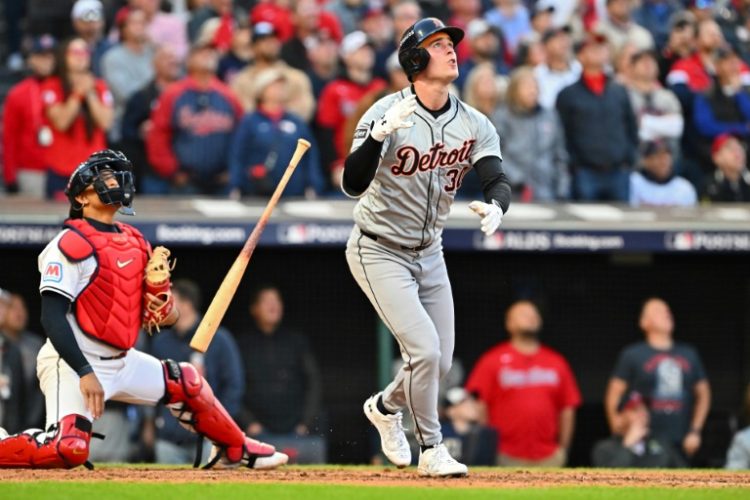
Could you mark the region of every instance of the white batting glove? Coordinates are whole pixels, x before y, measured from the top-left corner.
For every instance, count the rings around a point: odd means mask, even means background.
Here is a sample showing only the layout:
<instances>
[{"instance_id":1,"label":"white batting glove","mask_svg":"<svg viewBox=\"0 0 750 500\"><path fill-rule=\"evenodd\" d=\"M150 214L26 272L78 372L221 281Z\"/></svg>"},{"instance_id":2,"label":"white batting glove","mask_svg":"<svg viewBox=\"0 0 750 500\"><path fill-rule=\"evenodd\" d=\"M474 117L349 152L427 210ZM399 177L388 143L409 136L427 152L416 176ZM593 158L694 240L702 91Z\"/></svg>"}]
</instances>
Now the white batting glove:
<instances>
[{"instance_id":1,"label":"white batting glove","mask_svg":"<svg viewBox=\"0 0 750 500\"><path fill-rule=\"evenodd\" d=\"M469 205L470 209L482 217L481 222L481 230L488 236L492 235L500 225L502 221L503 213L499 205L498 206L494 200L491 204L484 203L480 201L472 201Z\"/></svg>"},{"instance_id":2,"label":"white batting glove","mask_svg":"<svg viewBox=\"0 0 750 500\"><path fill-rule=\"evenodd\" d=\"M376 141L380 142L384 141L386 137L398 129L414 127L414 122L405 120L416 110L417 105L416 96L412 94L408 97L396 103L385 113L383 117L376 121L371 131L371 135Z\"/></svg>"}]
</instances>

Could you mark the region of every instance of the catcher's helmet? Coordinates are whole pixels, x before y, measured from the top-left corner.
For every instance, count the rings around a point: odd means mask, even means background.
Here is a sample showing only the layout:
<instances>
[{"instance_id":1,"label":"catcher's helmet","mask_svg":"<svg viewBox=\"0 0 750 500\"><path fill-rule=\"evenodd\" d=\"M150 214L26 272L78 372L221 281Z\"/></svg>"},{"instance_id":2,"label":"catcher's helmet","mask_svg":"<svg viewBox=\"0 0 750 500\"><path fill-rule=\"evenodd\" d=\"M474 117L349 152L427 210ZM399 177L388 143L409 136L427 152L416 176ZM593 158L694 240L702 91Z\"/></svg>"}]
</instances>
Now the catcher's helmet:
<instances>
[{"instance_id":1,"label":"catcher's helmet","mask_svg":"<svg viewBox=\"0 0 750 500\"><path fill-rule=\"evenodd\" d=\"M422 42L435 33L444 32L449 36L455 46L463 39L464 33L462 29L451 26L447 26L437 18L429 17L420 20L404 32L399 44L398 53L399 62L404 70L409 80L412 81L414 76L426 68L429 62L430 56L428 51L420 46Z\"/></svg>"},{"instance_id":2,"label":"catcher's helmet","mask_svg":"<svg viewBox=\"0 0 750 500\"><path fill-rule=\"evenodd\" d=\"M70 176L65 192L71 204L70 217L82 217L82 207L75 198L89 186L93 186L99 198L104 204L111 205L119 204L121 213L128 215L133 215L132 203L135 191L132 169L132 164L122 152L107 149L92 154L87 160L80 164ZM118 187L109 187L106 182L110 175L117 179Z\"/></svg>"}]
</instances>

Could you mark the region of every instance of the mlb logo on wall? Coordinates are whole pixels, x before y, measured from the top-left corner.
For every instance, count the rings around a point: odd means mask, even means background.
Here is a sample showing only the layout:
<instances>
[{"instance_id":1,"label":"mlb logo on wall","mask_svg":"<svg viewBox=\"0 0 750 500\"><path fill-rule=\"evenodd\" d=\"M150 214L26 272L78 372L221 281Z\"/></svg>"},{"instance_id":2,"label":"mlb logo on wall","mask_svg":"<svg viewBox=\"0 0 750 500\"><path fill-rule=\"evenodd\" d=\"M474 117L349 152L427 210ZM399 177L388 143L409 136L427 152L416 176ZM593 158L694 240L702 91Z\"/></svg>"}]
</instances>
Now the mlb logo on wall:
<instances>
[{"instance_id":1,"label":"mlb logo on wall","mask_svg":"<svg viewBox=\"0 0 750 500\"><path fill-rule=\"evenodd\" d=\"M49 262L44 272L42 278L42 282L61 282L62 278L62 267L61 263L57 262Z\"/></svg>"}]
</instances>

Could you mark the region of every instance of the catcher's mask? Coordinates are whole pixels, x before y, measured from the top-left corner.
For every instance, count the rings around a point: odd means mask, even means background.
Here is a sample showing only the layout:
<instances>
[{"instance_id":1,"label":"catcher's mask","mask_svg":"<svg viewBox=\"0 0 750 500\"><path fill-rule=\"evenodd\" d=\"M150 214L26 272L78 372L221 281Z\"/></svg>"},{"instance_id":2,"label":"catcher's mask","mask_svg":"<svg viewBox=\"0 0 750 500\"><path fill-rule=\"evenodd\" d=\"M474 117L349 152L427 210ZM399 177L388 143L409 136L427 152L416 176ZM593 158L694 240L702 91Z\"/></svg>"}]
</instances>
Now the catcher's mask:
<instances>
[{"instance_id":1,"label":"catcher's mask","mask_svg":"<svg viewBox=\"0 0 750 500\"><path fill-rule=\"evenodd\" d=\"M69 179L65 192L71 204L70 213L71 218L82 218L82 206L75 198L92 184L101 202L108 205L120 205L119 212L125 215L134 215L135 213L132 207L135 189L131 163L122 152L107 149L94 153L85 161L78 166ZM107 185L107 180L114 177L118 185L111 187Z\"/></svg>"}]
</instances>

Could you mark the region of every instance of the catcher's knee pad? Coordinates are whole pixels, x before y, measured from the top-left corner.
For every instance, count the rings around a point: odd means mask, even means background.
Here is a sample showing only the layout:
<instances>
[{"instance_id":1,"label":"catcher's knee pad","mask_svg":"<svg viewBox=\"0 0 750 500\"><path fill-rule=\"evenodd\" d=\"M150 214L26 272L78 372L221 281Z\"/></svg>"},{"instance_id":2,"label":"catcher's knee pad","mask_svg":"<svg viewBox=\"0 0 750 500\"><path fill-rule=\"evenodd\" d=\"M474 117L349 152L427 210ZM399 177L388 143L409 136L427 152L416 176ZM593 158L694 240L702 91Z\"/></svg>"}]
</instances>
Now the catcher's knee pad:
<instances>
[{"instance_id":1,"label":"catcher's knee pad","mask_svg":"<svg viewBox=\"0 0 750 500\"><path fill-rule=\"evenodd\" d=\"M227 460L232 463L244 462L252 468L256 458L271 456L275 451L275 447L248 439L223 406L215 397L209 385L194 366L188 363L178 363L172 360L163 360L166 390L164 402L173 414L184 427L207 438L225 454Z\"/></svg>"},{"instance_id":2,"label":"catcher's knee pad","mask_svg":"<svg viewBox=\"0 0 750 500\"><path fill-rule=\"evenodd\" d=\"M71 468L86 464L88 459L92 425L90 421L80 415L72 414L64 417L56 424L56 428L51 429L46 433L39 429L31 429L4 439L0 440L0 467L15 468Z\"/></svg>"}]
</instances>

